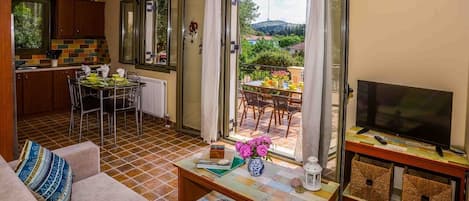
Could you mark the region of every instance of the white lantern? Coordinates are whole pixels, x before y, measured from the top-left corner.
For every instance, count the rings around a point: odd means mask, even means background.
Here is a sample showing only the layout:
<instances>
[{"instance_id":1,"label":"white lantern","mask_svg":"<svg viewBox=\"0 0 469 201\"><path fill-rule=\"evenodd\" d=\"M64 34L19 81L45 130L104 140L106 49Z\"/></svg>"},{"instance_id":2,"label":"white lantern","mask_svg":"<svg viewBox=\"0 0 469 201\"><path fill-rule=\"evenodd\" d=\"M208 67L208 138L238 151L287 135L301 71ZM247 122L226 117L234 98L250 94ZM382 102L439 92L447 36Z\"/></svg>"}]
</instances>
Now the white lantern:
<instances>
[{"instance_id":1,"label":"white lantern","mask_svg":"<svg viewBox=\"0 0 469 201\"><path fill-rule=\"evenodd\" d=\"M316 157L312 156L308 158L308 162L304 165L305 173L305 174L304 188L311 191L317 191L321 189L321 177L322 167L318 164L318 160Z\"/></svg>"}]
</instances>

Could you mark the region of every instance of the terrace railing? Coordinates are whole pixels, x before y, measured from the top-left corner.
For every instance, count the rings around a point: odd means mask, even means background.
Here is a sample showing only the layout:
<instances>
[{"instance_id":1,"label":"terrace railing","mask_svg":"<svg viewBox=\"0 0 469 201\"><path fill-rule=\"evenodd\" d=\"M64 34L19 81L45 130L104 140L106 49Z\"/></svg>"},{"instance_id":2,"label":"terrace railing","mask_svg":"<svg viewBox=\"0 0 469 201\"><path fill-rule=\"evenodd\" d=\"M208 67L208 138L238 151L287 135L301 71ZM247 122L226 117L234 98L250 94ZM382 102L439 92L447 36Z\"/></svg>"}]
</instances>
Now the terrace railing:
<instances>
[{"instance_id":1,"label":"terrace railing","mask_svg":"<svg viewBox=\"0 0 469 201\"><path fill-rule=\"evenodd\" d=\"M240 74L239 80L243 80L244 76L246 75L250 75L252 79L254 79L258 80L262 79L266 76L269 76L270 73L274 71L278 71L283 70L288 71L288 67L282 66L276 66L257 64L240 64L239 71L240 71L239 76ZM340 65L336 64L332 66L332 91L334 92L338 92L339 90L340 69Z\"/></svg>"}]
</instances>

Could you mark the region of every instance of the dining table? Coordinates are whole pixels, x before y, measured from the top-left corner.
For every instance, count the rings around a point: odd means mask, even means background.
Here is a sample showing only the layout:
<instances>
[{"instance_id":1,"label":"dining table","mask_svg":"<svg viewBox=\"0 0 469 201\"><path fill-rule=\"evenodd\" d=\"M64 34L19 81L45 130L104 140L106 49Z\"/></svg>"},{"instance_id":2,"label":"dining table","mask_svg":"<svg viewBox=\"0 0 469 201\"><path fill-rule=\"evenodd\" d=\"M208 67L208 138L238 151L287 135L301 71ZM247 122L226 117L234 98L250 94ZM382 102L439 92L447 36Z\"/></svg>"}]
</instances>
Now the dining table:
<instances>
[{"instance_id":1,"label":"dining table","mask_svg":"<svg viewBox=\"0 0 469 201\"><path fill-rule=\"evenodd\" d=\"M298 86L295 88L291 88L286 84L282 85L284 86L279 87L268 85L264 85L262 80L254 80L256 81L251 81L241 84L244 86L256 88L260 89L264 89L275 90L283 92L287 92L289 93L302 95L303 93L303 88Z\"/></svg>"},{"instance_id":2,"label":"dining table","mask_svg":"<svg viewBox=\"0 0 469 201\"><path fill-rule=\"evenodd\" d=\"M124 79L125 81L117 82L112 78L99 78L99 81L92 81L85 79L81 80L80 83L81 86L98 92L99 103L100 107L99 113L100 123L100 128L101 146L105 145L104 144L104 114L104 100L105 98L104 94L109 94L110 91L114 90L115 87L119 89L120 88L137 88L137 109L139 113L139 121L136 125L141 125L137 128L137 132L139 136L143 133L143 122L142 99L142 89L145 85L145 83Z\"/></svg>"}]
</instances>

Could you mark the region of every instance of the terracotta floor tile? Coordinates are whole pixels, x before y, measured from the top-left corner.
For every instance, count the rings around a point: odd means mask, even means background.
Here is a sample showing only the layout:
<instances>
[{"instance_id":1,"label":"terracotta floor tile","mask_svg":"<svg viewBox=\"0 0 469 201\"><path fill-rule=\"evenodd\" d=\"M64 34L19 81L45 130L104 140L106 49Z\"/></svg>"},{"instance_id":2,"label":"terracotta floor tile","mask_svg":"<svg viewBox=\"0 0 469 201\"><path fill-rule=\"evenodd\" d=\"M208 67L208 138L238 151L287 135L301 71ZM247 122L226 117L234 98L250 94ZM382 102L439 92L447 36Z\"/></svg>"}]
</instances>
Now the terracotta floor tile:
<instances>
[{"instance_id":1,"label":"terracotta floor tile","mask_svg":"<svg viewBox=\"0 0 469 201\"><path fill-rule=\"evenodd\" d=\"M152 176L146 173L139 175L134 178L137 182L142 183L144 183L149 180L152 179Z\"/></svg>"},{"instance_id":2,"label":"terracotta floor tile","mask_svg":"<svg viewBox=\"0 0 469 201\"><path fill-rule=\"evenodd\" d=\"M129 164L125 164L123 165L118 167L117 169L122 172L124 173L130 170L136 168Z\"/></svg>"},{"instance_id":3,"label":"terracotta floor tile","mask_svg":"<svg viewBox=\"0 0 469 201\"><path fill-rule=\"evenodd\" d=\"M154 193L155 191L158 195L163 196L167 195L169 193L174 190L174 188L166 184L163 184L154 189Z\"/></svg>"},{"instance_id":4,"label":"terracotta floor tile","mask_svg":"<svg viewBox=\"0 0 469 201\"><path fill-rule=\"evenodd\" d=\"M127 129L124 129L123 116L119 114L117 146L114 143L113 136L105 132L105 142L104 146L100 146L101 167L101 171L114 178L143 196L150 200L155 200L170 201L177 200L177 172L171 161L189 155L202 149L208 147L199 137L181 134L172 129L165 128L163 122L146 115L144 117L144 134L140 137L136 137L136 131L131 114L127 115L128 120ZM42 144L47 148L52 149L60 148L79 143L78 140L78 125L76 125L72 135L68 136L69 113L61 113L28 118L18 122L18 131L19 149L20 151L26 139L30 139ZM95 115L89 115L89 129L84 131L82 142L87 141L91 141L99 146L100 144L99 128L97 128ZM74 122L80 122L77 117ZM104 130L107 131L106 121Z\"/></svg>"}]
</instances>

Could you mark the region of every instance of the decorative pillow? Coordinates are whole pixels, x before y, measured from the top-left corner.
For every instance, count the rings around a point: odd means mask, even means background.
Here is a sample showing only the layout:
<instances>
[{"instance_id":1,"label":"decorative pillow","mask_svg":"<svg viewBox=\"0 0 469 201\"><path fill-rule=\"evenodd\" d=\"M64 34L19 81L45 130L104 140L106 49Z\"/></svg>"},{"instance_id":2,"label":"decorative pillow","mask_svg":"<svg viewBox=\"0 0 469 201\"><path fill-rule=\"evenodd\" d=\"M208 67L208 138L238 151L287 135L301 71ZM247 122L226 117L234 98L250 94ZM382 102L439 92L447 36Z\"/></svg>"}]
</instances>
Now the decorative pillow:
<instances>
[{"instance_id":1,"label":"decorative pillow","mask_svg":"<svg viewBox=\"0 0 469 201\"><path fill-rule=\"evenodd\" d=\"M67 201L71 200L72 175L72 171L68 163L62 158L35 142L27 140L24 146L16 169L16 173L26 186L27 186L34 192L48 201Z\"/></svg>"}]
</instances>

